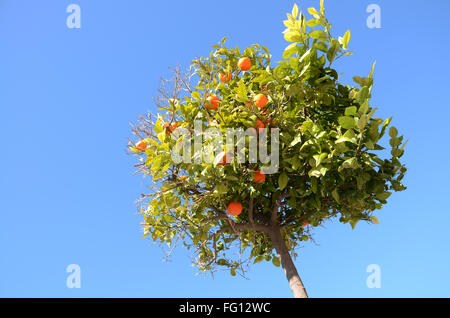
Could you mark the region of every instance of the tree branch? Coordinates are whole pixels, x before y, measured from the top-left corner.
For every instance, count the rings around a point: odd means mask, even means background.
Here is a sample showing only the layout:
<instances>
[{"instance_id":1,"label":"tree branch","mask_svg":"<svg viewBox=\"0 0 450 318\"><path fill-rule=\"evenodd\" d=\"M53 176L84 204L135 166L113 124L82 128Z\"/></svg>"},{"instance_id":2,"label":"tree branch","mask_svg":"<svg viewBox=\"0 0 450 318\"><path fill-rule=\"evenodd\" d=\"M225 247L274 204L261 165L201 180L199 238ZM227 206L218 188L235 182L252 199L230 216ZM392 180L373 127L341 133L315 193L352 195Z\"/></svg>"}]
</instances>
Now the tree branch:
<instances>
[{"instance_id":1,"label":"tree branch","mask_svg":"<svg viewBox=\"0 0 450 318\"><path fill-rule=\"evenodd\" d=\"M282 193L278 198L272 210L272 216L271 214L270 224L272 225L276 225L279 208L281 206L281 202L289 195L286 193Z\"/></svg>"},{"instance_id":2,"label":"tree branch","mask_svg":"<svg viewBox=\"0 0 450 318\"><path fill-rule=\"evenodd\" d=\"M259 224L241 223L235 223L227 214L223 212L215 206L211 206L211 207L217 214L220 217L224 220L228 222L231 228L236 232L236 230L242 231L243 230L254 230L262 232L269 234L271 233L270 228L267 226Z\"/></svg>"},{"instance_id":3,"label":"tree branch","mask_svg":"<svg viewBox=\"0 0 450 318\"><path fill-rule=\"evenodd\" d=\"M253 198L251 197L250 196L249 205L248 211L249 219L250 224L254 225L253 214Z\"/></svg>"}]
</instances>

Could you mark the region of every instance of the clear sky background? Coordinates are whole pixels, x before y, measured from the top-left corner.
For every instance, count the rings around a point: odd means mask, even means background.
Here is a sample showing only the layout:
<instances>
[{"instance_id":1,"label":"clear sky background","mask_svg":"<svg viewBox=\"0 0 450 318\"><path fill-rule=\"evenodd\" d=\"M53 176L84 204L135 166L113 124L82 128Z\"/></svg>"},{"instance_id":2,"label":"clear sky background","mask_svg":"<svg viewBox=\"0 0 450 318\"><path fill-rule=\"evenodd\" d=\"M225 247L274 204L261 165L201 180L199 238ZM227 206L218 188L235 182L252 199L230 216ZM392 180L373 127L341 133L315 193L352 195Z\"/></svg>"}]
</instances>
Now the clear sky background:
<instances>
[{"instance_id":1,"label":"clear sky background","mask_svg":"<svg viewBox=\"0 0 450 318\"><path fill-rule=\"evenodd\" d=\"M164 262L162 249L143 236L135 201L146 189L141 175L133 175L135 159L125 153L131 123L135 122L138 115L154 109L152 98L156 93L159 78L169 76L169 67L188 64L195 57L209 54L211 46L228 34L228 46L246 47L256 42L267 46L277 61L287 44L282 36L283 20L292 7L293 1L231 1L57 0L0 0L0 297L291 297L291 292L282 270L267 262L254 265L248 274L249 280L231 276L226 272L210 276L196 276L197 270L191 266L190 254L182 248L177 249L170 262ZM366 76L375 60L376 64L372 105L379 108L378 117L394 117L393 123L409 140L403 160L409 169L405 180L408 190L392 195L387 205L375 215L381 220L379 225L358 224L355 230L336 221L314 230L317 245L308 242L299 252L296 264L310 295L314 297L450 297L450 230L448 140L450 109L449 61L450 43L450 2L446 0L423 1L401 0L327 0L326 5L334 36L341 35L349 28L352 33L350 48L355 54L336 63L337 72L344 72L341 82L350 83L353 75ZM81 289L66 288L66 266L77 263L81 268ZM81 6L81 29L68 29L66 8L71 2ZM381 7L381 29L368 29L366 7L373 2ZM368 264L378 264L381 269L381 288L367 288ZM303 0L298 2L302 10L313 5L318 7L319 0Z\"/></svg>"}]
</instances>

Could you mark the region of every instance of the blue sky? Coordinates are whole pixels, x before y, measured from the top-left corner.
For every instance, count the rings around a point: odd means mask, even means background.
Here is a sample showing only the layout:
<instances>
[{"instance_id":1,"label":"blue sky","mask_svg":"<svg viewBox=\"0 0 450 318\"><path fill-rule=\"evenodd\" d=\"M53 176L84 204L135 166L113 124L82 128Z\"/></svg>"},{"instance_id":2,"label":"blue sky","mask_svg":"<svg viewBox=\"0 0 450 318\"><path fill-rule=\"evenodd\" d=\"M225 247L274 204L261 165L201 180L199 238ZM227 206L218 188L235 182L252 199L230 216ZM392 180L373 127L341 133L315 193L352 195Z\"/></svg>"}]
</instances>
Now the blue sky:
<instances>
[{"instance_id":1,"label":"blue sky","mask_svg":"<svg viewBox=\"0 0 450 318\"><path fill-rule=\"evenodd\" d=\"M196 276L187 251L178 248L170 262L164 262L162 249L148 240L143 240L135 200L146 190L142 177L134 174L134 159L125 153L131 125L141 113L154 109L152 98L156 93L159 78L168 76L170 67L187 64L195 57L209 54L211 46L228 34L228 45L245 47L257 42L267 46L277 60L287 44L281 34L285 15L292 7L293 1L176 1L0 0L0 132L2 149L0 159L0 297L292 297L282 269L261 262L252 267L247 280L224 273L212 277ZM450 49L450 1L327 0L325 5L336 35L343 35L348 28L353 32L349 48L356 53L335 64L345 84L355 75L367 75L373 62L377 61L372 104L379 108L378 117L394 117L393 123L409 140L403 160L409 169L405 180L408 190L391 196L388 204L377 213L380 225L359 224L355 230L334 221L314 230L317 244L307 243L295 262L311 297L449 297L450 263L448 228L450 224L450 210L447 199L450 174L446 160L450 154L447 137L450 112L448 53ZM77 263L81 268L81 289L66 288L66 266ZM73 2L81 7L81 29L68 29L66 7ZM368 29L366 7L373 2L381 7L381 29ZM381 288L367 288L368 264L378 264L381 269ZM298 1L301 9L318 4L318 0Z\"/></svg>"}]
</instances>

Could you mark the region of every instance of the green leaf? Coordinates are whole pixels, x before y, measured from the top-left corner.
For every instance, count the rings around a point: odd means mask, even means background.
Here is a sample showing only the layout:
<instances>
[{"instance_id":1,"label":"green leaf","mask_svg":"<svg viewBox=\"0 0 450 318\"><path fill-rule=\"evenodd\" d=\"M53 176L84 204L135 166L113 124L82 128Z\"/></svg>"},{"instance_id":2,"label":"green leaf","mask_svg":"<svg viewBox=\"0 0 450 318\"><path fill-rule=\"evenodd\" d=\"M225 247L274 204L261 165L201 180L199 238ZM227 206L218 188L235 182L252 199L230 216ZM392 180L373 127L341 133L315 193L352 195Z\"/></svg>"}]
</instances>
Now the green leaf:
<instances>
[{"instance_id":1,"label":"green leaf","mask_svg":"<svg viewBox=\"0 0 450 318\"><path fill-rule=\"evenodd\" d=\"M379 221L377 217L375 216L371 216L370 218L373 223L375 224L379 224Z\"/></svg>"},{"instance_id":2,"label":"green leaf","mask_svg":"<svg viewBox=\"0 0 450 318\"><path fill-rule=\"evenodd\" d=\"M311 32L310 35L311 38L316 39L322 41L328 41L328 36L324 31L320 30L318 30Z\"/></svg>"},{"instance_id":3,"label":"green leaf","mask_svg":"<svg viewBox=\"0 0 450 318\"><path fill-rule=\"evenodd\" d=\"M315 18L319 18L320 17L319 12L313 7L311 7L307 9L309 13L315 17Z\"/></svg>"},{"instance_id":4,"label":"green leaf","mask_svg":"<svg viewBox=\"0 0 450 318\"><path fill-rule=\"evenodd\" d=\"M357 107L355 106L350 106L345 109L345 115L348 116L355 116L357 111Z\"/></svg>"},{"instance_id":5,"label":"green leaf","mask_svg":"<svg viewBox=\"0 0 450 318\"><path fill-rule=\"evenodd\" d=\"M292 13L291 13L294 18L298 18L297 17L299 13L299 10L297 4L294 4L292 11Z\"/></svg>"},{"instance_id":6,"label":"green leaf","mask_svg":"<svg viewBox=\"0 0 450 318\"><path fill-rule=\"evenodd\" d=\"M311 169L308 173L308 174L310 177L314 177L319 178L321 175L321 171L318 169Z\"/></svg>"},{"instance_id":7,"label":"green leaf","mask_svg":"<svg viewBox=\"0 0 450 318\"><path fill-rule=\"evenodd\" d=\"M386 129L392 120L392 117L388 118L383 122L383 123L380 134L380 139L384 134Z\"/></svg>"},{"instance_id":8,"label":"green leaf","mask_svg":"<svg viewBox=\"0 0 450 318\"><path fill-rule=\"evenodd\" d=\"M191 97L195 99L199 99L201 98L199 92L197 91L193 91L191 95Z\"/></svg>"},{"instance_id":9,"label":"green leaf","mask_svg":"<svg viewBox=\"0 0 450 318\"><path fill-rule=\"evenodd\" d=\"M226 185L222 183L215 185L215 190L216 190L218 194L226 194L228 189Z\"/></svg>"},{"instance_id":10,"label":"green leaf","mask_svg":"<svg viewBox=\"0 0 450 318\"><path fill-rule=\"evenodd\" d=\"M348 159L343 162L341 166L342 169L348 168L355 169L359 167L359 162L358 164L357 158L353 157L353 158Z\"/></svg>"},{"instance_id":11,"label":"green leaf","mask_svg":"<svg viewBox=\"0 0 450 318\"><path fill-rule=\"evenodd\" d=\"M393 137L390 139L390 143L391 147L398 147L402 142L402 138L397 137Z\"/></svg>"},{"instance_id":12,"label":"green leaf","mask_svg":"<svg viewBox=\"0 0 450 318\"><path fill-rule=\"evenodd\" d=\"M323 42L316 42L314 45L317 49L325 53L327 53L329 50L327 44Z\"/></svg>"},{"instance_id":13,"label":"green leaf","mask_svg":"<svg viewBox=\"0 0 450 318\"><path fill-rule=\"evenodd\" d=\"M402 151L403 151L405 147L409 140L407 140L402 146L400 149Z\"/></svg>"},{"instance_id":14,"label":"green leaf","mask_svg":"<svg viewBox=\"0 0 450 318\"><path fill-rule=\"evenodd\" d=\"M321 20L319 19L311 19L306 22L307 26L311 27L312 28L320 24L321 24Z\"/></svg>"},{"instance_id":15,"label":"green leaf","mask_svg":"<svg viewBox=\"0 0 450 318\"><path fill-rule=\"evenodd\" d=\"M293 55L298 49L297 44L295 41L294 43L292 43L288 46L286 48L283 53L282 57L285 59L287 59Z\"/></svg>"},{"instance_id":16,"label":"green leaf","mask_svg":"<svg viewBox=\"0 0 450 318\"><path fill-rule=\"evenodd\" d=\"M333 39L332 38L330 48L327 53L327 58L330 63L333 61L340 48L340 44L337 40Z\"/></svg>"},{"instance_id":17,"label":"green leaf","mask_svg":"<svg viewBox=\"0 0 450 318\"><path fill-rule=\"evenodd\" d=\"M282 173L281 173L278 179L278 183L280 190L282 190L287 187L288 181L288 177L286 173L284 172Z\"/></svg>"},{"instance_id":18,"label":"green leaf","mask_svg":"<svg viewBox=\"0 0 450 318\"><path fill-rule=\"evenodd\" d=\"M229 263L224 259L218 259L217 262L217 264L223 266L225 266Z\"/></svg>"},{"instance_id":19,"label":"green leaf","mask_svg":"<svg viewBox=\"0 0 450 318\"><path fill-rule=\"evenodd\" d=\"M277 256L273 256L272 259L273 266L274 265L277 267L281 266L280 265L280 260Z\"/></svg>"},{"instance_id":20,"label":"green leaf","mask_svg":"<svg viewBox=\"0 0 450 318\"><path fill-rule=\"evenodd\" d=\"M297 31L288 31L290 32L286 32L284 35L285 40L289 42L301 42L302 40L301 34Z\"/></svg>"},{"instance_id":21,"label":"green leaf","mask_svg":"<svg viewBox=\"0 0 450 318\"><path fill-rule=\"evenodd\" d=\"M336 187L332 192L332 194L333 198L337 201L335 202L338 202L339 204L340 198L339 194Z\"/></svg>"},{"instance_id":22,"label":"green leaf","mask_svg":"<svg viewBox=\"0 0 450 318\"><path fill-rule=\"evenodd\" d=\"M354 229L359 220L355 219L353 219L349 221L350 225L351 225L352 229Z\"/></svg>"},{"instance_id":23,"label":"green leaf","mask_svg":"<svg viewBox=\"0 0 450 318\"><path fill-rule=\"evenodd\" d=\"M389 130L389 136L394 137L396 137L398 134L398 130L396 128L392 126Z\"/></svg>"},{"instance_id":24,"label":"green leaf","mask_svg":"<svg viewBox=\"0 0 450 318\"><path fill-rule=\"evenodd\" d=\"M376 195L376 198L380 200L387 200L391 194L390 192L383 192L381 193Z\"/></svg>"},{"instance_id":25,"label":"green leaf","mask_svg":"<svg viewBox=\"0 0 450 318\"><path fill-rule=\"evenodd\" d=\"M368 98L370 93L368 87L364 86L364 88L363 86L358 94L358 98L360 102L360 104L364 103Z\"/></svg>"},{"instance_id":26,"label":"green leaf","mask_svg":"<svg viewBox=\"0 0 450 318\"><path fill-rule=\"evenodd\" d=\"M348 47L349 42L351 38L351 34L350 30L346 30L348 31L344 34L343 41L344 50L345 49L349 48Z\"/></svg>"},{"instance_id":27,"label":"green leaf","mask_svg":"<svg viewBox=\"0 0 450 318\"><path fill-rule=\"evenodd\" d=\"M236 269L235 268L231 268L230 271L231 276L236 276Z\"/></svg>"},{"instance_id":28,"label":"green leaf","mask_svg":"<svg viewBox=\"0 0 450 318\"><path fill-rule=\"evenodd\" d=\"M358 128L362 131L366 126L367 124L367 117L364 113L359 119L357 123Z\"/></svg>"},{"instance_id":29,"label":"green leaf","mask_svg":"<svg viewBox=\"0 0 450 318\"><path fill-rule=\"evenodd\" d=\"M264 260L264 256L260 256L262 255L258 256L257 256L254 261L254 264L256 264Z\"/></svg>"},{"instance_id":30,"label":"green leaf","mask_svg":"<svg viewBox=\"0 0 450 318\"><path fill-rule=\"evenodd\" d=\"M238 101L242 102L244 103L248 101L247 93L247 89L245 84L243 81L243 79L242 78L239 82L237 89L236 88L237 93L237 97Z\"/></svg>"},{"instance_id":31,"label":"green leaf","mask_svg":"<svg viewBox=\"0 0 450 318\"><path fill-rule=\"evenodd\" d=\"M162 160L162 156L157 156L154 160L152 166L151 165L151 170L154 172L158 170L160 168Z\"/></svg>"},{"instance_id":32,"label":"green leaf","mask_svg":"<svg viewBox=\"0 0 450 318\"><path fill-rule=\"evenodd\" d=\"M354 81L362 87L368 87L372 85L373 84L373 80L370 78L363 78L358 76L354 76L353 79Z\"/></svg>"},{"instance_id":33,"label":"green leaf","mask_svg":"<svg viewBox=\"0 0 450 318\"><path fill-rule=\"evenodd\" d=\"M299 135L298 133L290 144L289 146L292 147L299 143L300 141L301 143L301 135L299 132Z\"/></svg>"},{"instance_id":34,"label":"green leaf","mask_svg":"<svg viewBox=\"0 0 450 318\"><path fill-rule=\"evenodd\" d=\"M373 74L376 63L376 60L373 64L372 68L369 74L369 78L373 78Z\"/></svg>"},{"instance_id":35,"label":"green leaf","mask_svg":"<svg viewBox=\"0 0 450 318\"><path fill-rule=\"evenodd\" d=\"M355 121L353 117L343 116L342 116L338 118L338 121L340 125L341 126L345 129L350 129L354 127L355 125Z\"/></svg>"}]
</instances>

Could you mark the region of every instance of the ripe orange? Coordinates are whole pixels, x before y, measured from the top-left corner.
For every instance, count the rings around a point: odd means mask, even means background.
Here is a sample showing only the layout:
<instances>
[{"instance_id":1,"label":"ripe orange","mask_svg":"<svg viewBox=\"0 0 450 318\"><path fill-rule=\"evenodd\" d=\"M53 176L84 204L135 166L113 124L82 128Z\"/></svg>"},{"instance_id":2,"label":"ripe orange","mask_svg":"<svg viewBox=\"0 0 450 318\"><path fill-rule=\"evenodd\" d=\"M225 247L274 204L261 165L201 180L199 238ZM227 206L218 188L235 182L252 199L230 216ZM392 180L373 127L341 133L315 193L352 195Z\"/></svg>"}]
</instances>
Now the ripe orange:
<instances>
[{"instance_id":1,"label":"ripe orange","mask_svg":"<svg viewBox=\"0 0 450 318\"><path fill-rule=\"evenodd\" d=\"M308 221L304 221L303 226L304 227L308 226L309 225Z\"/></svg>"},{"instance_id":2,"label":"ripe orange","mask_svg":"<svg viewBox=\"0 0 450 318\"><path fill-rule=\"evenodd\" d=\"M212 95L207 98L207 107L210 109L217 109L220 103L220 99L215 95Z\"/></svg>"},{"instance_id":3,"label":"ripe orange","mask_svg":"<svg viewBox=\"0 0 450 318\"><path fill-rule=\"evenodd\" d=\"M180 179L184 181L185 180L189 177L185 176L180 176Z\"/></svg>"},{"instance_id":4,"label":"ripe orange","mask_svg":"<svg viewBox=\"0 0 450 318\"><path fill-rule=\"evenodd\" d=\"M232 74L230 70L228 73L228 75L223 73L220 73L219 76L219 80L225 83L226 82L230 81L232 78Z\"/></svg>"},{"instance_id":5,"label":"ripe orange","mask_svg":"<svg viewBox=\"0 0 450 318\"><path fill-rule=\"evenodd\" d=\"M177 123L173 123L169 124L170 123L166 123L164 124L165 132L168 136L169 134L170 136L171 132L177 128Z\"/></svg>"},{"instance_id":6,"label":"ripe orange","mask_svg":"<svg viewBox=\"0 0 450 318\"><path fill-rule=\"evenodd\" d=\"M254 97L254 102L255 106L259 107L260 108L264 107L267 103L268 99L267 99L266 95L263 94L259 94Z\"/></svg>"},{"instance_id":7,"label":"ripe orange","mask_svg":"<svg viewBox=\"0 0 450 318\"><path fill-rule=\"evenodd\" d=\"M233 201L229 203L227 207L227 213L233 216L237 216L241 214L243 208L241 203L237 201Z\"/></svg>"},{"instance_id":8,"label":"ripe orange","mask_svg":"<svg viewBox=\"0 0 450 318\"><path fill-rule=\"evenodd\" d=\"M135 146L135 147L141 151L145 151L147 147L147 143L145 141L141 140L142 141L137 142Z\"/></svg>"},{"instance_id":9,"label":"ripe orange","mask_svg":"<svg viewBox=\"0 0 450 318\"><path fill-rule=\"evenodd\" d=\"M260 129L265 128L265 124L259 119L257 119L255 123L256 123L256 126L254 126L258 129Z\"/></svg>"},{"instance_id":10,"label":"ripe orange","mask_svg":"<svg viewBox=\"0 0 450 318\"><path fill-rule=\"evenodd\" d=\"M244 57L240 59L238 63L238 68L243 71L245 71L249 70L252 65L252 64L249 58L248 57Z\"/></svg>"},{"instance_id":11,"label":"ripe orange","mask_svg":"<svg viewBox=\"0 0 450 318\"><path fill-rule=\"evenodd\" d=\"M218 154L222 156L221 162L220 160L218 164L218 165L222 165L223 166L227 165L231 162L231 158L232 159L230 154L223 152L222 152Z\"/></svg>"},{"instance_id":12,"label":"ripe orange","mask_svg":"<svg viewBox=\"0 0 450 318\"><path fill-rule=\"evenodd\" d=\"M255 127L259 129L264 128L266 127L264 126L271 126L269 125L275 126L277 125L273 124L271 118L267 118L266 122L265 123L259 119L258 118L255 122Z\"/></svg>"},{"instance_id":13,"label":"ripe orange","mask_svg":"<svg viewBox=\"0 0 450 318\"><path fill-rule=\"evenodd\" d=\"M254 171L254 173L253 180L257 183L263 183L265 181L266 177L266 175L259 170L258 170Z\"/></svg>"}]
</instances>

